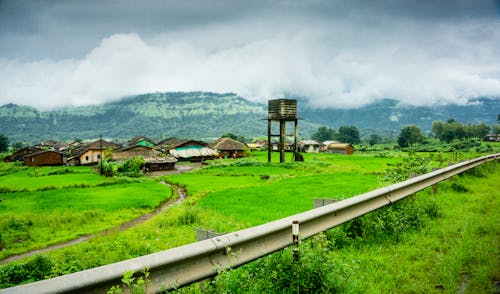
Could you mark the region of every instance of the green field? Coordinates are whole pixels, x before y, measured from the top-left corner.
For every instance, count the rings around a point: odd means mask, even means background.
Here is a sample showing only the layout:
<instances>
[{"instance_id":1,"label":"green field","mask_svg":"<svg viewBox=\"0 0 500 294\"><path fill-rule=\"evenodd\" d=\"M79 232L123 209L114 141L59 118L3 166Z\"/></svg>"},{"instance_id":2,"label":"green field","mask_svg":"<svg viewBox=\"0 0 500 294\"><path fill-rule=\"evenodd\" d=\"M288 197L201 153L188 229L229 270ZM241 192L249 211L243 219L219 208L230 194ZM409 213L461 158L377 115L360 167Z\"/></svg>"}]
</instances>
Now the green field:
<instances>
[{"instance_id":1,"label":"green field","mask_svg":"<svg viewBox=\"0 0 500 294\"><path fill-rule=\"evenodd\" d=\"M148 179L130 179L120 178L110 179L102 177L89 167L79 167L63 168L59 167L29 168L10 167L11 172L0 176L2 190L10 192L0 194L0 232L1 258L77 238L82 235L98 232L118 225L150 211L162 202L171 198L171 190L166 186ZM10 169L4 165L3 170Z\"/></svg>"},{"instance_id":2,"label":"green field","mask_svg":"<svg viewBox=\"0 0 500 294\"><path fill-rule=\"evenodd\" d=\"M65 248L46 253L40 258L31 258L0 266L0 286L4 287L22 282L61 275L194 242L196 227L225 232L234 231L312 209L312 198L328 198L343 199L387 185L386 170L403 166L412 160L407 152L385 152L360 153L350 156L327 154L305 154L305 162L291 162L288 157L285 164L276 163L277 157L268 165L266 152L256 152L252 158L213 161L201 169L183 174L165 176L160 179L185 187L188 194L187 200L166 210L148 221L122 232L114 232ZM8 179L0 184L7 191L21 191L13 193L2 193L0 206L3 249L1 257L74 238L80 235L111 227L148 211L172 195L169 188L149 178L134 179L120 178L111 180L101 177L89 168L78 168L66 174L51 174L53 168L41 169L34 174L33 168L1 173L11 167L0 169L0 178ZM423 225L417 230L401 231L396 243L418 240L420 234L432 229L443 234L439 239L453 239L459 229L446 222L467 213L456 212L461 202L451 205L450 201L459 200L484 206L470 208L476 215L482 213L485 205L493 207L482 222L493 234L482 247L493 241L500 241L498 230L490 230L495 222L491 214L498 205L498 194L490 193L488 204L481 203L482 194L498 187L498 171L482 177L461 177L457 183L467 188L486 185L485 190L479 191L474 201L452 189L452 182L445 183L439 194L418 193L436 200L444 216L435 220L423 214ZM387 259L399 249L389 249L395 237L381 234L364 240L360 238L347 242L337 236L328 241L337 244L334 251L346 256L341 265L350 264L354 260ZM477 155L452 153L418 153L418 157L427 158L425 170L445 166L452 162ZM14 280L7 273L19 272L42 263L48 270L40 276L27 275ZM355 292L366 292L371 287L356 280L352 286ZM385 292L396 285L385 282L373 292ZM402 258L411 258L416 254L408 249L401 249ZM338 275L339 282L348 284L353 275ZM229 283L216 284L224 292L233 292ZM407 292L430 292L421 285L413 290L406 288ZM422 276L410 277L403 275L398 281L404 280L410 283ZM427 250L415 245L404 245L414 250ZM347 272L361 270L357 268L340 267ZM395 268L383 269L393 275ZM30 181L37 184L33 186L21 184ZM434 221L445 222L435 228ZM445 283L461 283L451 279ZM431 266L429 260L421 265ZM491 250L486 255L494 256ZM443 247L455 246L447 243ZM456 275L455 269L449 275ZM4 234L4 229L12 231ZM446 259L449 264L454 259ZM445 223L452 231L448 232ZM367 268L368 273L375 269ZM485 272L491 274L489 267Z\"/></svg>"}]
</instances>

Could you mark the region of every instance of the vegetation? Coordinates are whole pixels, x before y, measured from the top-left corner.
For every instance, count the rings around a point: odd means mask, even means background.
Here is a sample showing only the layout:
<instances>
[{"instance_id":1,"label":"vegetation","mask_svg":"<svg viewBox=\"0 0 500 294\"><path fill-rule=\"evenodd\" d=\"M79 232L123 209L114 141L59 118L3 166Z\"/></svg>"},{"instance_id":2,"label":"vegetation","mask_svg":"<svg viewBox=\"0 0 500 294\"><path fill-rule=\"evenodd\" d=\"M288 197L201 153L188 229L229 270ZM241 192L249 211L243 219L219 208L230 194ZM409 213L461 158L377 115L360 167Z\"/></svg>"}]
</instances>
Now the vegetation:
<instances>
[{"instance_id":1,"label":"vegetation","mask_svg":"<svg viewBox=\"0 0 500 294\"><path fill-rule=\"evenodd\" d=\"M319 127L315 133L311 136L311 139L315 140L318 142L322 142L335 139L337 135L336 131L334 129L323 126L321 127Z\"/></svg>"},{"instance_id":2,"label":"vegetation","mask_svg":"<svg viewBox=\"0 0 500 294\"><path fill-rule=\"evenodd\" d=\"M293 263L289 249L245 266L239 270L225 272L203 288L204 292L295 292L341 291L365 292L375 288L379 293L397 290L396 282L415 286L414 292L428 292L434 289L459 287L462 282L460 273L465 269L470 275L468 287L476 282L479 286L471 289L486 289L491 281L498 278L498 262L481 263L485 257L498 256L494 244L498 244L499 229L494 225L499 209L495 187L499 175L497 170L479 171L471 177L461 177L439 185L438 194L427 191L420 193L414 198L330 231L302 245L300 263ZM310 209L312 205L312 198L325 197L343 199L399 180L449 163L477 155L473 152L459 156L454 153L405 153L391 149L384 150L385 146L372 146L383 151L363 153L358 152L351 156L331 154L305 154L305 162L267 163L267 152L255 152L251 158L218 160L190 173L166 176L161 179L186 188L189 196L182 204L173 206L146 222L122 232L111 232L76 245L46 253L40 257L34 257L0 266L0 286L4 287L16 284L73 272L194 242L197 227L223 232L234 231ZM167 187L147 178L126 178L128 183L114 183L122 177L106 178L95 175L94 183L85 188L66 188L61 184L54 184L56 189L48 191L33 190L2 194L1 198L12 197L13 202L1 201L0 206L10 203L8 208L20 212L22 207L34 214L18 222L30 235L35 222L34 215L57 210L68 211L67 217L86 210L99 214L87 219L101 220L127 210L128 205L136 207L134 212L143 213L163 199L150 196L157 187L165 199ZM67 173L62 167L37 169L36 178L33 169L12 164L0 165L0 177L19 175L34 179L81 175L93 179L83 169L69 168ZM464 229L469 220L456 221L460 206L471 211L472 220L480 215L480 221L474 224L482 227L486 233L477 244L488 250L471 255L468 245L460 245L466 233L483 232L476 228ZM474 280L473 274L481 271L483 280ZM202 291L197 285L180 291ZM436 258L441 269L425 270L436 263ZM404 275L416 269L416 277ZM421 255L425 257L421 263L414 260ZM40 189L51 184L39 182ZM133 280L128 284L125 288L132 289ZM486 204L480 201L487 193ZM423 244L416 242L420 237L425 240ZM96 207L103 208L100 212L94 211ZM53 223L44 228L50 231ZM474 190L483 184L486 188ZM400 273L398 266L406 270ZM80 227L79 220L73 223ZM367 278L371 274L378 278ZM8 240L3 235L0 240ZM413 292L409 287L405 292ZM14 184L5 187L15 188ZM363 276L367 282L357 276Z\"/></svg>"},{"instance_id":3,"label":"vegetation","mask_svg":"<svg viewBox=\"0 0 500 294\"><path fill-rule=\"evenodd\" d=\"M499 170L492 164L472 171L469 176L457 176L450 182L440 182L437 195L430 188L414 197L401 201L396 204L352 221L303 242L300 247L300 260L294 263L291 247L236 269L222 272L213 280L178 290L179 293L300 293L304 292L335 293L358 293L415 292L419 293L436 292L494 293L496 289L495 281L500 277L500 263L497 257L499 253L500 229L495 222L500 216L500 189L490 189L498 184ZM465 186L469 192L458 191L454 186Z\"/></svg>"},{"instance_id":4,"label":"vegetation","mask_svg":"<svg viewBox=\"0 0 500 294\"><path fill-rule=\"evenodd\" d=\"M311 136L311 139L321 142L329 140L336 140L342 142L354 144L360 143L360 137L359 130L354 126L341 126L339 129L338 134L334 129L322 126L318 128L316 132Z\"/></svg>"},{"instance_id":5,"label":"vegetation","mask_svg":"<svg viewBox=\"0 0 500 294\"><path fill-rule=\"evenodd\" d=\"M4 152L8 150L9 144L9 140L5 135L1 134L0 135L0 152Z\"/></svg>"},{"instance_id":6,"label":"vegetation","mask_svg":"<svg viewBox=\"0 0 500 294\"><path fill-rule=\"evenodd\" d=\"M474 138L482 139L490 130L490 127L484 123L476 124L470 124L466 125L455 121L454 119L451 119L446 122L438 121L434 121L432 124L432 130L436 137L442 141L449 143L456 139L461 140L463 139Z\"/></svg>"},{"instance_id":7,"label":"vegetation","mask_svg":"<svg viewBox=\"0 0 500 294\"><path fill-rule=\"evenodd\" d=\"M339 129L338 133L337 138L338 141L347 143L356 144L360 143L360 139L359 130L354 126L341 126Z\"/></svg>"},{"instance_id":8,"label":"vegetation","mask_svg":"<svg viewBox=\"0 0 500 294\"><path fill-rule=\"evenodd\" d=\"M89 167L57 167L29 168L13 164L2 164L0 171L1 186L0 207L0 230L1 234L0 243L0 258L20 253L73 239L86 234L98 232L118 225L150 211L155 207L172 196L169 188L149 179L134 179L123 177L108 179L100 176Z\"/></svg>"},{"instance_id":9,"label":"vegetation","mask_svg":"<svg viewBox=\"0 0 500 294\"><path fill-rule=\"evenodd\" d=\"M412 125L413 126L407 126L403 127L399 136L398 137L397 142L398 140L398 145L403 148L412 146L413 144L418 143L423 143L425 139L421 131L421 129L416 126Z\"/></svg>"},{"instance_id":10,"label":"vegetation","mask_svg":"<svg viewBox=\"0 0 500 294\"><path fill-rule=\"evenodd\" d=\"M233 93L222 94L203 92L172 92L170 93L152 93L125 98L119 101L97 106L86 106L67 108L43 112L30 107L11 104L0 106L0 123L3 133L13 142L30 142L37 143L50 137L70 141L76 138L98 138L100 134L107 138L130 139L131 134L140 134L159 140L162 133L170 137L214 139L227 132L247 137L260 136L265 128L266 104L250 102ZM309 138L321 126L325 126L338 128L344 125L354 125L365 134L367 129L376 130L381 136L386 132L393 136L392 130L397 130L406 125L417 125L425 132L430 131L430 122L454 117L457 121L470 122L484 121L487 125L493 124L496 120L500 103L499 99L481 99L464 106L451 105L426 107L401 106L398 101L385 99L356 109L321 109L309 107L308 101L298 100L298 115L304 119L300 121L300 137ZM198 127L201 121L205 128Z\"/></svg>"}]
</instances>

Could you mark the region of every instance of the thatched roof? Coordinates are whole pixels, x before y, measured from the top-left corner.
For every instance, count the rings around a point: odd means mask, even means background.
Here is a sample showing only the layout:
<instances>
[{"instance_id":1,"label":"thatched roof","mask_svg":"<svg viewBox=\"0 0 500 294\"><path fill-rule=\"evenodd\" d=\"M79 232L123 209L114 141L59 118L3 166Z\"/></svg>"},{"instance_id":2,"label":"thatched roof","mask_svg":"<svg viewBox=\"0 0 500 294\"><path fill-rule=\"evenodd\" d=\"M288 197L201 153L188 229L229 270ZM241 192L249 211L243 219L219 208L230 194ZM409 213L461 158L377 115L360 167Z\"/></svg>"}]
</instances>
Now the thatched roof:
<instances>
[{"instance_id":1,"label":"thatched roof","mask_svg":"<svg viewBox=\"0 0 500 294\"><path fill-rule=\"evenodd\" d=\"M121 146L113 142L109 142L103 139L99 139L99 140L92 142L92 143L81 146L75 150L73 154L77 156L79 156L89 150L101 150L101 146L103 151L104 150L110 148L114 150L119 149L120 147Z\"/></svg>"},{"instance_id":2,"label":"thatched roof","mask_svg":"<svg viewBox=\"0 0 500 294\"><path fill-rule=\"evenodd\" d=\"M187 141L185 139L181 139L173 137L171 137L162 140L158 142L158 145L166 145L166 146L170 145L174 145L179 143Z\"/></svg>"},{"instance_id":3,"label":"thatched roof","mask_svg":"<svg viewBox=\"0 0 500 294\"><path fill-rule=\"evenodd\" d=\"M224 137L218 139L211 144L211 147L217 150L221 150L228 151L228 150L233 151L241 151L246 149L248 147L243 143L228 137Z\"/></svg>"},{"instance_id":4,"label":"thatched roof","mask_svg":"<svg viewBox=\"0 0 500 294\"><path fill-rule=\"evenodd\" d=\"M150 156L144 157L145 162L148 163L173 163L177 162L177 160L174 156L170 155L166 155L168 156Z\"/></svg>"},{"instance_id":5,"label":"thatched roof","mask_svg":"<svg viewBox=\"0 0 500 294\"><path fill-rule=\"evenodd\" d=\"M115 160L123 160L134 157L139 156L155 156L160 154L160 152L151 148L152 147L138 146L132 146L119 150L121 151L117 151L112 154L112 159Z\"/></svg>"},{"instance_id":6,"label":"thatched roof","mask_svg":"<svg viewBox=\"0 0 500 294\"><path fill-rule=\"evenodd\" d=\"M59 152L60 151L50 150L43 150L41 151L29 154L28 154L24 157L33 157L41 154L48 153L55 153L60 155L63 156L63 153Z\"/></svg>"}]
</instances>

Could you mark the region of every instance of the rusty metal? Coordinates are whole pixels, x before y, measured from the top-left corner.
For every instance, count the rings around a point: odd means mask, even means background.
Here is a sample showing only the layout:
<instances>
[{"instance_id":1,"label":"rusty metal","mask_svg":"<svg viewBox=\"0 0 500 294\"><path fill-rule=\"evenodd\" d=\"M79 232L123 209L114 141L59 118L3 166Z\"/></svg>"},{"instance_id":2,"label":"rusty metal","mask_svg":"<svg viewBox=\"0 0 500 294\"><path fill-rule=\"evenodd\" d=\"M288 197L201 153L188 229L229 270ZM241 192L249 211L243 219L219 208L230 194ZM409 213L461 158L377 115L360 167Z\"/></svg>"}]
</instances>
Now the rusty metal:
<instances>
[{"instance_id":1,"label":"rusty metal","mask_svg":"<svg viewBox=\"0 0 500 294\"><path fill-rule=\"evenodd\" d=\"M83 271L33 283L0 290L1 294L20 293L66 293L70 292L89 293L105 293L112 285L121 285L121 279L125 271L140 271L148 268L150 283L147 289L148 293L153 293L183 286L217 274L220 270L236 267L279 250L293 243L292 222L297 220L300 224L300 235L301 239L307 238L392 203L457 174L487 162L496 160L500 157L500 153L470 160L392 185L324 206L265 224L168 250Z\"/></svg>"}]
</instances>

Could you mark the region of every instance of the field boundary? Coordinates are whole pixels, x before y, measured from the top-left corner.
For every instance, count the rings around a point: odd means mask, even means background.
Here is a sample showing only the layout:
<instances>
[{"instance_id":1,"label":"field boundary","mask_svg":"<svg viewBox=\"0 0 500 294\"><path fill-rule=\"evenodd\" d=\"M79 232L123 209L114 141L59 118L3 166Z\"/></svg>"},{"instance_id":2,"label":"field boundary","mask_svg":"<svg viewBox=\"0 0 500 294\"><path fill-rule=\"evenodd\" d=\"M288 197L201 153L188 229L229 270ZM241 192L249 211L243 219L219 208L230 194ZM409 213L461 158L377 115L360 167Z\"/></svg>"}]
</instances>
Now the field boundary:
<instances>
[{"instance_id":1,"label":"field boundary","mask_svg":"<svg viewBox=\"0 0 500 294\"><path fill-rule=\"evenodd\" d=\"M221 270L239 266L289 246L293 243L292 222L299 221L300 239L307 238L404 198L446 179L487 162L495 161L500 157L498 153L469 160L398 183L334 203L268 223L191 244L83 271L33 283L0 290L0 293L63 293L70 292L103 293L115 285L120 285L124 272L132 271L137 272L145 269L149 270L149 277L150 283L146 291L153 293L183 286L217 274Z\"/></svg>"}]
</instances>

